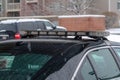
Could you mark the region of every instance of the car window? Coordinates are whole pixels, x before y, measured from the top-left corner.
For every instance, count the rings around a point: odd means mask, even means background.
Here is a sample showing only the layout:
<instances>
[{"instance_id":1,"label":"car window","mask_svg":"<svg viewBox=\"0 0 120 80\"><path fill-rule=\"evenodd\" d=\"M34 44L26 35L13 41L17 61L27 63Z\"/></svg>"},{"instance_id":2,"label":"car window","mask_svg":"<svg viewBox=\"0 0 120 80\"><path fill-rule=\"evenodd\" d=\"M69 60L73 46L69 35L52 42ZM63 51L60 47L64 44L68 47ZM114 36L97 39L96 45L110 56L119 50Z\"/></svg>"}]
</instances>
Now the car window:
<instances>
[{"instance_id":1,"label":"car window","mask_svg":"<svg viewBox=\"0 0 120 80\"><path fill-rule=\"evenodd\" d=\"M46 29L43 21L36 21L35 26L39 27L37 29L45 30Z\"/></svg>"},{"instance_id":2,"label":"car window","mask_svg":"<svg viewBox=\"0 0 120 80\"><path fill-rule=\"evenodd\" d=\"M97 50L90 52L88 56L96 72L96 74L99 79L103 79L103 80L111 78L120 74L119 68L118 67L110 51L108 50L110 49L99 49L101 50Z\"/></svg>"},{"instance_id":3,"label":"car window","mask_svg":"<svg viewBox=\"0 0 120 80\"><path fill-rule=\"evenodd\" d=\"M16 32L17 30L16 24L14 23L9 24L5 23L7 24L0 24L0 30L3 30Z\"/></svg>"},{"instance_id":4,"label":"car window","mask_svg":"<svg viewBox=\"0 0 120 80\"><path fill-rule=\"evenodd\" d=\"M44 22L47 29L50 30L48 29L53 29L53 25L49 22Z\"/></svg>"},{"instance_id":5,"label":"car window","mask_svg":"<svg viewBox=\"0 0 120 80\"><path fill-rule=\"evenodd\" d=\"M76 75L75 80L97 80L96 75L95 77L95 73L93 69L90 64L90 63L87 58L86 58L83 63L81 68L79 72L78 70L77 77Z\"/></svg>"},{"instance_id":6,"label":"car window","mask_svg":"<svg viewBox=\"0 0 120 80\"><path fill-rule=\"evenodd\" d=\"M12 66L13 61L15 57L13 56L0 56L0 69L10 69Z\"/></svg>"},{"instance_id":7,"label":"car window","mask_svg":"<svg viewBox=\"0 0 120 80\"><path fill-rule=\"evenodd\" d=\"M24 30L37 30L38 26L35 26L35 22L31 22L33 21L29 22L21 22L17 23L17 26L19 31Z\"/></svg>"},{"instance_id":8,"label":"car window","mask_svg":"<svg viewBox=\"0 0 120 80\"><path fill-rule=\"evenodd\" d=\"M75 80L112 80L117 78L120 79L119 74L120 76L120 71L110 51L108 50L110 49L98 49L100 50L95 50L91 52L89 52L87 56L82 63L82 64L78 72L77 73L76 78L75 76Z\"/></svg>"},{"instance_id":9,"label":"car window","mask_svg":"<svg viewBox=\"0 0 120 80\"><path fill-rule=\"evenodd\" d=\"M118 55L120 59L120 48L114 48L115 51Z\"/></svg>"}]
</instances>

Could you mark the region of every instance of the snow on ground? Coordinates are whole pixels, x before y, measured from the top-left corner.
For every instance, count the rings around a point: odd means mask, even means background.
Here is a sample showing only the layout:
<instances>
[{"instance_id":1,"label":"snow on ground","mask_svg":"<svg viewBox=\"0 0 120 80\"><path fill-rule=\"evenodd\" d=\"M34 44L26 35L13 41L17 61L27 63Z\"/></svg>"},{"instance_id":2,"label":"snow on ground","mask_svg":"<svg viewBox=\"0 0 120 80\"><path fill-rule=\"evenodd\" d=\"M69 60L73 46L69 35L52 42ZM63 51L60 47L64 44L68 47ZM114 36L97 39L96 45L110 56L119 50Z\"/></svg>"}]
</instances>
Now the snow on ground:
<instances>
[{"instance_id":1,"label":"snow on ground","mask_svg":"<svg viewBox=\"0 0 120 80\"><path fill-rule=\"evenodd\" d=\"M111 35L107 37L108 40L116 42L120 42L120 35Z\"/></svg>"},{"instance_id":2,"label":"snow on ground","mask_svg":"<svg viewBox=\"0 0 120 80\"><path fill-rule=\"evenodd\" d=\"M110 35L106 38L111 41L120 42L120 28L114 28L106 30L106 31L110 32Z\"/></svg>"}]
</instances>

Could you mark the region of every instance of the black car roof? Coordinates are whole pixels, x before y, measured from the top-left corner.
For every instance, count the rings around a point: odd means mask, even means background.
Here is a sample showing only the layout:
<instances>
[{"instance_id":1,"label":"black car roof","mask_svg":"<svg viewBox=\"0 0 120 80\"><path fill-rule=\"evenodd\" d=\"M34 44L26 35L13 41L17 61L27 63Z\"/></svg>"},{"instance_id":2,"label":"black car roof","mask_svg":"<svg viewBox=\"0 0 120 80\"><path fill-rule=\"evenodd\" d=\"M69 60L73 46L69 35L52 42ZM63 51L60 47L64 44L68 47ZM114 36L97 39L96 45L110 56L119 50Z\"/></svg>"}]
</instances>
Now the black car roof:
<instances>
[{"instance_id":1,"label":"black car roof","mask_svg":"<svg viewBox=\"0 0 120 80\"><path fill-rule=\"evenodd\" d=\"M86 45L86 44L90 46L102 45L100 44L105 45L107 45L105 41L105 40L81 40L67 39L61 39L57 38L59 39L21 39L17 40L13 39L10 40L0 41L0 44L7 44L12 43L25 42L30 42L43 43L43 44L46 43L52 43L50 44L54 43L65 44L65 45L69 44L73 44ZM111 44L113 44L113 42L110 42L106 40L106 41L110 43ZM117 44L117 43L116 42L116 44Z\"/></svg>"}]
</instances>

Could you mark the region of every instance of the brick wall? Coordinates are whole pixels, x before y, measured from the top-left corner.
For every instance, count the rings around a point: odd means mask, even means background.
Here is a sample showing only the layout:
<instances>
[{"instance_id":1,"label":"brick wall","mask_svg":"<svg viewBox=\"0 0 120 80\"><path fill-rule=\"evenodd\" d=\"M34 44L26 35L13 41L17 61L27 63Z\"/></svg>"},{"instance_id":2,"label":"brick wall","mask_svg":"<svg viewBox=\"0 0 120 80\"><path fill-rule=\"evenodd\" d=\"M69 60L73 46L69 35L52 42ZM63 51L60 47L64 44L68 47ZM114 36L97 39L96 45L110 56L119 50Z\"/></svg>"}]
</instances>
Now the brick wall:
<instances>
[{"instance_id":1,"label":"brick wall","mask_svg":"<svg viewBox=\"0 0 120 80\"><path fill-rule=\"evenodd\" d=\"M93 15L95 16L71 16L73 17L69 16L60 16L59 19L59 25L62 26L66 27L68 29L66 30L73 31L94 31L98 30L101 31L105 30L105 17L103 16L97 16Z\"/></svg>"}]
</instances>

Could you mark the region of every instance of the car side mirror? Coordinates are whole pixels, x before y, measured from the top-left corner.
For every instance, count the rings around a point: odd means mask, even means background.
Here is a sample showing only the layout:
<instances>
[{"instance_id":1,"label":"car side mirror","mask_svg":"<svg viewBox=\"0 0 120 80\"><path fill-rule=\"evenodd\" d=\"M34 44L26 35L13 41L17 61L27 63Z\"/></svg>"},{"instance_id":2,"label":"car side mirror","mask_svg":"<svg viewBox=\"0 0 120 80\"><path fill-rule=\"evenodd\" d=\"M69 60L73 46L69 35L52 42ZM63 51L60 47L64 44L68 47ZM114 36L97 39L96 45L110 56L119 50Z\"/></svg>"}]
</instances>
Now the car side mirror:
<instances>
[{"instance_id":1,"label":"car side mirror","mask_svg":"<svg viewBox=\"0 0 120 80\"><path fill-rule=\"evenodd\" d=\"M56 29L56 26L53 26L53 29Z\"/></svg>"}]
</instances>

